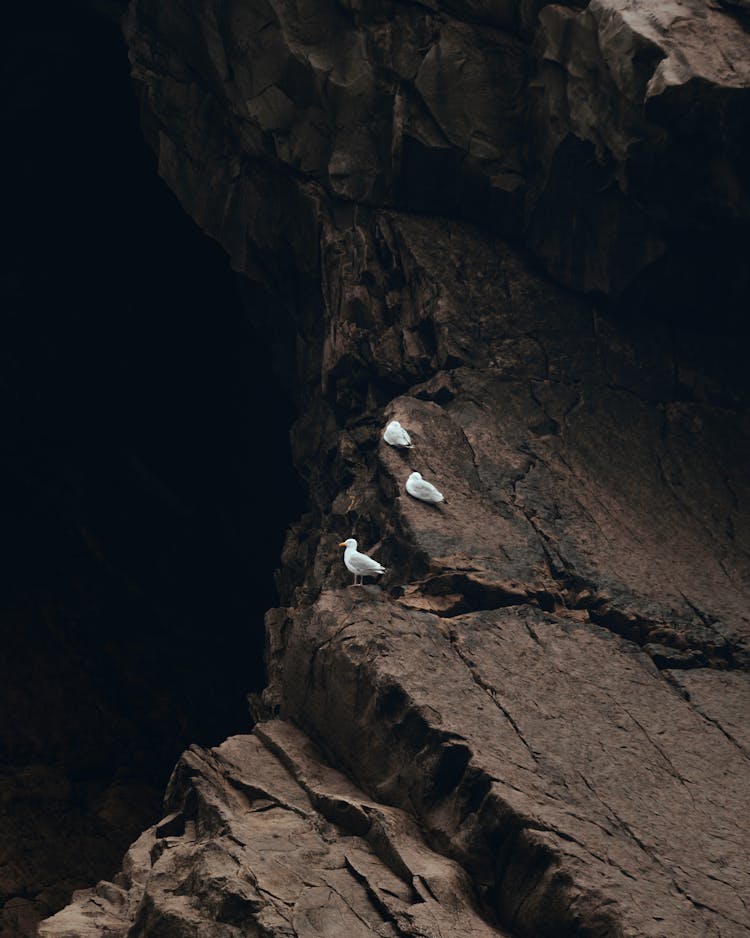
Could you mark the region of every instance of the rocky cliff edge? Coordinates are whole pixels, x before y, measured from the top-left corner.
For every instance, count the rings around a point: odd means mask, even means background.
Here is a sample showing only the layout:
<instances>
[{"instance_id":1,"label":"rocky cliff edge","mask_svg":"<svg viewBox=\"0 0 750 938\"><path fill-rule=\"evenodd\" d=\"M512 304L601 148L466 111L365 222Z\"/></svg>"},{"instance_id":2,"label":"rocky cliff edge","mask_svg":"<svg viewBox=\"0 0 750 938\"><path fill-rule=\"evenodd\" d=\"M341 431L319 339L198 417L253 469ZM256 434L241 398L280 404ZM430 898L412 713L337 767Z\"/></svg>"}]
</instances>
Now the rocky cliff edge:
<instances>
[{"instance_id":1,"label":"rocky cliff edge","mask_svg":"<svg viewBox=\"0 0 750 938\"><path fill-rule=\"evenodd\" d=\"M310 490L310 512L289 531L278 578L282 605L266 617L268 681L255 731L208 752L193 747L174 770L162 821L134 843L117 880L83 893L40 928L42 936L406 935L747 936L748 646L750 434L736 340L709 324L732 308L745 275L736 270L714 295L716 270L692 268L690 239L747 237L743 153L750 46L740 21L715 4L591 3L588 7L493 4L343 4L236 3L195 8L136 0L128 34L147 127L163 175L199 224L226 246L265 319L258 325L301 401L293 439L296 463ZM337 543L352 534L390 570L377 585L351 587ZM686 284L699 283L720 309L683 319L675 300ZM429 507L404 493L404 479L415 469L445 492L446 504ZM414 449L398 452L381 441L382 428L394 417L412 434Z\"/></svg>"}]
</instances>

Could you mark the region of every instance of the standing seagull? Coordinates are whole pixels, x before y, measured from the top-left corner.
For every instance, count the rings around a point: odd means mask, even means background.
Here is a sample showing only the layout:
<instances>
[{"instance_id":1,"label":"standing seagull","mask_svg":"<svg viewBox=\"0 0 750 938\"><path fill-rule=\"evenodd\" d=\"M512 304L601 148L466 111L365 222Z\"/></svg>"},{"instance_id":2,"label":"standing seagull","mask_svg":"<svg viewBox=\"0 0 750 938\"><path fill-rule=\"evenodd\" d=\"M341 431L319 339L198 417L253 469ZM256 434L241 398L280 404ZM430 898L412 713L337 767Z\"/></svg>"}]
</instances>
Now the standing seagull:
<instances>
[{"instance_id":1,"label":"standing seagull","mask_svg":"<svg viewBox=\"0 0 750 938\"><path fill-rule=\"evenodd\" d=\"M350 538L339 544L339 547L345 547L344 558L344 562L347 569L354 574L354 585L363 585L363 576L379 575L387 572L385 567L365 554L357 551L357 540ZM358 577L360 582L357 583Z\"/></svg>"},{"instance_id":2,"label":"standing seagull","mask_svg":"<svg viewBox=\"0 0 750 938\"><path fill-rule=\"evenodd\" d=\"M398 421L394 420L389 423L384 432L383 437L388 444L397 448L412 448L412 442L408 433L401 425Z\"/></svg>"},{"instance_id":3,"label":"standing seagull","mask_svg":"<svg viewBox=\"0 0 750 938\"><path fill-rule=\"evenodd\" d=\"M430 483L423 480L421 474L415 471L411 473L405 484L406 491L415 498L425 502L435 504L444 501L444 496Z\"/></svg>"}]
</instances>

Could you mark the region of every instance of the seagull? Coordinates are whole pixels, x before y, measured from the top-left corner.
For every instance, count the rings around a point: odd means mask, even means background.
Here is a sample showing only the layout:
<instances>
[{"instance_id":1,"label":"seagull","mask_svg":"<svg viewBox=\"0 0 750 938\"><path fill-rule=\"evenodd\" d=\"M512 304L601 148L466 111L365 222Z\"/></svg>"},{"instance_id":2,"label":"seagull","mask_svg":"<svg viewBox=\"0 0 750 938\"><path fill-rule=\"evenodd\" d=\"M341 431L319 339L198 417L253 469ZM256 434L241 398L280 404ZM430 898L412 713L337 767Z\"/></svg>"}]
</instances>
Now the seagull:
<instances>
[{"instance_id":1,"label":"seagull","mask_svg":"<svg viewBox=\"0 0 750 938\"><path fill-rule=\"evenodd\" d=\"M344 562L347 569L354 574L354 585L363 585L363 577L382 574L387 572L385 567L365 554L357 551L357 540L350 538L339 544L339 547L345 547L344 558ZM357 583L358 577L360 582Z\"/></svg>"},{"instance_id":2,"label":"seagull","mask_svg":"<svg viewBox=\"0 0 750 938\"><path fill-rule=\"evenodd\" d=\"M406 491L414 497L422 501L435 504L444 501L444 496L430 483L423 480L421 474L415 471L411 473L405 484Z\"/></svg>"},{"instance_id":3,"label":"seagull","mask_svg":"<svg viewBox=\"0 0 750 938\"><path fill-rule=\"evenodd\" d=\"M389 423L384 432L383 437L388 444L397 448L412 448L412 442L408 433L401 425L398 421L394 420Z\"/></svg>"}]
</instances>

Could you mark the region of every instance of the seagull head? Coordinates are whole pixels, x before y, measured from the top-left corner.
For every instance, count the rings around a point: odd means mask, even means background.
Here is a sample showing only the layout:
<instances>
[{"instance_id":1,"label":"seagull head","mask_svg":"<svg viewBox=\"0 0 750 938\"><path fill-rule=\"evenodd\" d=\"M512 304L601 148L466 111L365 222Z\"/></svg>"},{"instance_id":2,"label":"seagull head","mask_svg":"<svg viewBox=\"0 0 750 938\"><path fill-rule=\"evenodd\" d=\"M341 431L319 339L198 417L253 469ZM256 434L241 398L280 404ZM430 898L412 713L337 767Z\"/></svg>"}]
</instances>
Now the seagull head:
<instances>
[{"instance_id":1,"label":"seagull head","mask_svg":"<svg viewBox=\"0 0 750 938\"><path fill-rule=\"evenodd\" d=\"M344 547L348 548L350 547L356 550L357 546L357 542L354 538L350 538L337 545L340 547Z\"/></svg>"},{"instance_id":2,"label":"seagull head","mask_svg":"<svg viewBox=\"0 0 750 938\"><path fill-rule=\"evenodd\" d=\"M411 478L415 478L421 480L422 478L421 473L415 471L411 473Z\"/></svg>"}]
</instances>

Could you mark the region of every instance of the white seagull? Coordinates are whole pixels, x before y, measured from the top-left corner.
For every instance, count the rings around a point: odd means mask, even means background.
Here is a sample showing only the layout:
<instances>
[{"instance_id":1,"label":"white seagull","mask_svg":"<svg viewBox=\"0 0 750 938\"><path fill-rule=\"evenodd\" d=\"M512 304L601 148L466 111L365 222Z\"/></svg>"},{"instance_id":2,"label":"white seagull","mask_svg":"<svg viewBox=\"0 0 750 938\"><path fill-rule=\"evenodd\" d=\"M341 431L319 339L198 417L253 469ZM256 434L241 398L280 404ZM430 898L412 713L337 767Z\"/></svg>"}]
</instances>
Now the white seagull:
<instances>
[{"instance_id":1,"label":"white seagull","mask_svg":"<svg viewBox=\"0 0 750 938\"><path fill-rule=\"evenodd\" d=\"M398 421L394 420L389 423L384 432L383 437L386 442L390 445L399 448L412 448L412 442L410 436Z\"/></svg>"},{"instance_id":2,"label":"white seagull","mask_svg":"<svg viewBox=\"0 0 750 938\"><path fill-rule=\"evenodd\" d=\"M357 540L350 538L339 544L340 547L345 547L344 558L344 562L347 569L354 574L354 585L362 585L364 576L380 575L387 572L385 567L365 554L357 551ZM359 577L359 584L357 582Z\"/></svg>"},{"instance_id":3,"label":"white seagull","mask_svg":"<svg viewBox=\"0 0 750 938\"><path fill-rule=\"evenodd\" d=\"M425 502L435 504L444 501L444 497L438 489L430 483L423 480L421 474L415 471L411 473L405 484L406 491L415 498Z\"/></svg>"}]
</instances>

